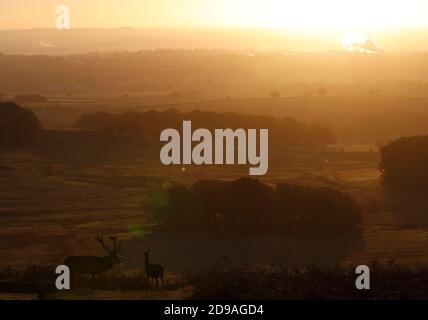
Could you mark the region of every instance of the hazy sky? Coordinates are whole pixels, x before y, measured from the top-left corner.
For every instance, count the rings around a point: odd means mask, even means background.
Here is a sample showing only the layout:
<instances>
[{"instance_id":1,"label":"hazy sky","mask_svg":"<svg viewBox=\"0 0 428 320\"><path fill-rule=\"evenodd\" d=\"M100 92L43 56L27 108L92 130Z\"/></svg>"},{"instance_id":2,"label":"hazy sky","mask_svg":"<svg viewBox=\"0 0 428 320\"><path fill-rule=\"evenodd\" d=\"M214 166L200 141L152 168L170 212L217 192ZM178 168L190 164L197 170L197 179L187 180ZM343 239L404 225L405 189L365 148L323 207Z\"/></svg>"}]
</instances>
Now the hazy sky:
<instances>
[{"instance_id":1,"label":"hazy sky","mask_svg":"<svg viewBox=\"0 0 428 320\"><path fill-rule=\"evenodd\" d=\"M314 31L323 29L338 31L386 29L406 27L428 27L428 0L0 0L0 29L53 28L55 24L55 7L61 4L70 5L72 28L158 27L211 27L215 26L228 27L283 28Z\"/></svg>"}]
</instances>

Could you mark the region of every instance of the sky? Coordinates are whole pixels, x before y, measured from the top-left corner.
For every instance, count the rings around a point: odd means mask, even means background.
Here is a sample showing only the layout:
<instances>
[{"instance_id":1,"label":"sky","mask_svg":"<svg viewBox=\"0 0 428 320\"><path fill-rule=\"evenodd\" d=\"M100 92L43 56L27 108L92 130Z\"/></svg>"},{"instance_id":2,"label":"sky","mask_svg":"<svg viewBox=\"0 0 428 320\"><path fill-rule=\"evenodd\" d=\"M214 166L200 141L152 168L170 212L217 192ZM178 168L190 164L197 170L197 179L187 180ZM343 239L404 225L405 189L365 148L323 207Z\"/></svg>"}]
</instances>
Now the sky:
<instances>
[{"instance_id":1,"label":"sky","mask_svg":"<svg viewBox=\"0 0 428 320\"><path fill-rule=\"evenodd\" d=\"M0 0L0 29L55 28L55 10L58 5L66 4L71 8L71 28L167 27L227 27L279 29L291 29L303 31L331 30L337 32L389 30L407 28L428 28L428 0L289 0Z\"/></svg>"}]
</instances>

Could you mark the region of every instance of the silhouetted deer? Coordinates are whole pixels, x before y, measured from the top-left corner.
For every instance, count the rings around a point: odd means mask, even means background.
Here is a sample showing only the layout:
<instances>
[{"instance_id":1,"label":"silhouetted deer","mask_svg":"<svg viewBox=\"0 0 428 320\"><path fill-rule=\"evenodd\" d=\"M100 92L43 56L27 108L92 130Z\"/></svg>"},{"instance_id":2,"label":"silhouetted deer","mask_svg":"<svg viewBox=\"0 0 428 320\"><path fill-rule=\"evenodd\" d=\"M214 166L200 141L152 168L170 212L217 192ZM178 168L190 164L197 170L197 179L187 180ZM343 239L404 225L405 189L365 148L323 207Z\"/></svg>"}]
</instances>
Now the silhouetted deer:
<instances>
[{"instance_id":1,"label":"silhouetted deer","mask_svg":"<svg viewBox=\"0 0 428 320\"><path fill-rule=\"evenodd\" d=\"M104 274L108 271L113 268L114 265L122 263L118 256L121 250L117 242L117 235L112 234L107 237L112 243L112 247L108 246L104 241L104 235L97 235L95 241L99 242L106 251L107 255L103 257L91 256L72 256L65 259L64 264L69 267L71 274L79 273L84 274L91 274L93 280L96 275Z\"/></svg>"},{"instance_id":2,"label":"silhouetted deer","mask_svg":"<svg viewBox=\"0 0 428 320\"><path fill-rule=\"evenodd\" d=\"M154 280L156 284L156 289L158 288L159 280L160 279L162 283L162 287L164 287L164 271L163 267L159 264L151 264L149 259L150 251L146 251L144 252L145 258L145 272L148 280Z\"/></svg>"}]
</instances>

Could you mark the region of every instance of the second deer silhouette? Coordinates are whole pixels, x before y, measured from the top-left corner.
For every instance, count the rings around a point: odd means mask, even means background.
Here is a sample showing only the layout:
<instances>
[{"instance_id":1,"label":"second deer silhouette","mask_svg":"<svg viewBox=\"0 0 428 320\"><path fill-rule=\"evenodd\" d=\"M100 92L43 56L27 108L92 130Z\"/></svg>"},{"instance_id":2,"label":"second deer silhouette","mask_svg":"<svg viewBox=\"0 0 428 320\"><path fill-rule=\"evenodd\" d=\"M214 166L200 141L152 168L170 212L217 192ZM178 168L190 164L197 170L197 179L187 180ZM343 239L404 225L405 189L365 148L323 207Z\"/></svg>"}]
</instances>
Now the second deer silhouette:
<instances>
[{"instance_id":1,"label":"second deer silhouette","mask_svg":"<svg viewBox=\"0 0 428 320\"><path fill-rule=\"evenodd\" d=\"M149 281L154 281L155 283L155 288L157 289L159 284L159 280L161 281L162 285L163 288L164 286L164 268L159 264L151 264L150 262L150 258L149 256L151 252L150 251L146 251L144 252L145 260L145 270L146 276Z\"/></svg>"}]
</instances>

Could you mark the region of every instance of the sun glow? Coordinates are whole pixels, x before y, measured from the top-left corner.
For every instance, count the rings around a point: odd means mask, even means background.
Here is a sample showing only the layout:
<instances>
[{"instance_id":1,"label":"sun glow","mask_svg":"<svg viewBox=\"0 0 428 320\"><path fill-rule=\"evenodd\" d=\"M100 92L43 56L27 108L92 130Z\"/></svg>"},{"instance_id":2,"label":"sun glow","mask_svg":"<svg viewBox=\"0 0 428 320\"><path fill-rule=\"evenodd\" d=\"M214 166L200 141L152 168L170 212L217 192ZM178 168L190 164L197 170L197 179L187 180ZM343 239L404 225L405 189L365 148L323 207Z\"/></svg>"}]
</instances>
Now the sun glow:
<instances>
[{"instance_id":1,"label":"sun glow","mask_svg":"<svg viewBox=\"0 0 428 320\"><path fill-rule=\"evenodd\" d=\"M395 29L405 27L428 27L428 1L424 0L287 0L115 0L108 1L101 0L71 0L67 1L71 8L73 25L76 28L155 27L229 27L291 29L302 31L330 31L339 32L360 31L364 32L383 29ZM27 28L52 27L52 18L54 10L58 3L53 0L40 0L33 4L26 0L0 1L0 28Z\"/></svg>"},{"instance_id":2,"label":"sun glow","mask_svg":"<svg viewBox=\"0 0 428 320\"><path fill-rule=\"evenodd\" d=\"M410 27L426 24L425 13L419 12L417 8L426 10L428 6L426 2L415 0L406 1L390 0L360 0L356 1L350 0L346 1L342 0L301 0L297 1L281 0L250 0L240 1L218 0L210 14L211 18L221 17L222 23L227 25L269 28L287 28L311 31L325 30L334 31L367 30ZM413 6L408 2L414 2Z\"/></svg>"},{"instance_id":3,"label":"sun glow","mask_svg":"<svg viewBox=\"0 0 428 320\"><path fill-rule=\"evenodd\" d=\"M361 33L347 33L340 41L341 46L342 44L343 49L349 52L353 52L368 53L377 54L383 51L376 43L374 40Z\"/></svg>"}]
</instances>

